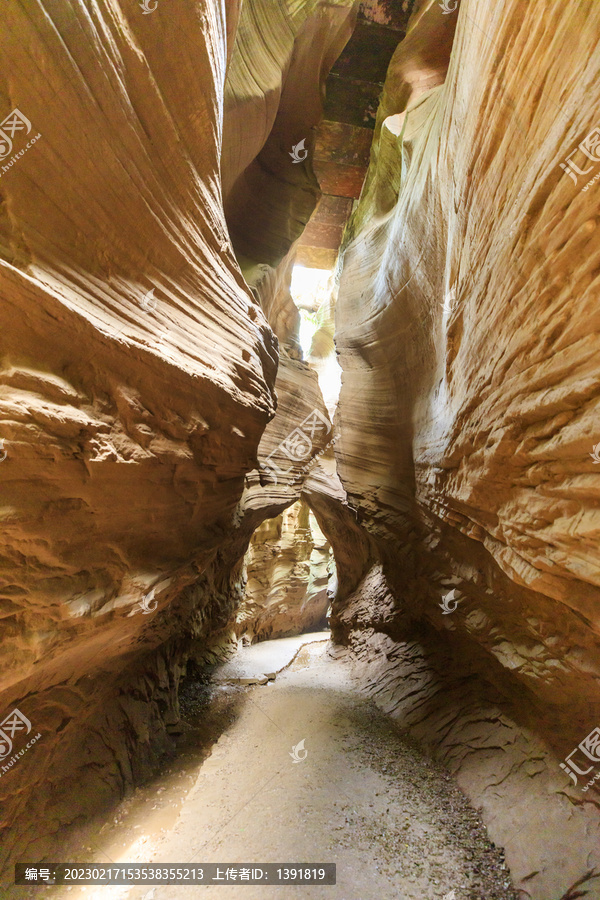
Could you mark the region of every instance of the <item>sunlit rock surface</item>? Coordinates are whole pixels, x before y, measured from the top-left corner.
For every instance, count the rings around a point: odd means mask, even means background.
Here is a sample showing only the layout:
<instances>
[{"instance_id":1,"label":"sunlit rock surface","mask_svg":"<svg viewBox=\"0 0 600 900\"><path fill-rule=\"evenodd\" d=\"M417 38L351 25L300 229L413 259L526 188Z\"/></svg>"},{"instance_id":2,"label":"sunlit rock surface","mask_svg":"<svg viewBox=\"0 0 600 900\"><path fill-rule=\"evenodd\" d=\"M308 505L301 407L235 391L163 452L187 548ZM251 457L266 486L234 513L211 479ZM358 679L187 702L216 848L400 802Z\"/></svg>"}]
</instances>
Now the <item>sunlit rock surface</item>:
<instances>
[{"instance_id":1,"label":"sunlit rock surface","mask_svg":"<svg viewBox=\"0 0 600 900\"><path fill-rule=\"evenodd\" d=\"M334 569L330 546L306 504L299 501L276 518L266 520L253 534L245 559L246 581L244 600L236 616L236 634L251 642L317 630L324 624L329 600L327 588Z\"/></svg>"},{"instance_id":2,"label":"sunlit rock surface","mask_svg":"<svg viewBox=\"0 0 600 900\"><path fill-rule=\"evenodd\" d=\"M452 761L469 793L484 805L493 839L504 845L525 897L558 897L599 863L598 791L583 792L585 777L575 786L558 764L600 723L598 512L599 484L593 449L600 439L598 266L600 255L597 184L584 188L600 171L597 139L600 9L594 5L504 2L499 5L463 0L459 11L446 15L438 3L421 4L391 64L379 113L371 169L347 236L338 299L336 341L344 373L337 423L341 439L335 444L340 476L360 519L377 542L384 566L380 577L366 581L335 629L359 650L370 689L385 693L386 706L417 720L416 732ZM489 681L487 699L460 700L465 671ZM585 175L569 174L560 164L571 159ZM454 676L444 663L449 653L463 673ZM591 896L600 896L599 880L584 883ZM442 602L450 593L455 611L444 613ZM544 821L544 848L533 836ZM473 718L481 720L471 741Z\"/></svg>"},{"instance_id":3,"label":"sunlit rock surface","mask_svg":"<svg viewBox=\"0 0 600 900\"><path fill-rule=\"evenodd\" d=\"M242 5L225 93L222 166L223 188L228 225L236 253L246 262L277 265L286 254L291 243L300 236L316 205L321 192L310 162L314 145L314 128L322 117L323 83L331 67L351 35L356 13L354 0L256 0Z\"/></svg>"},{"instance_id":4,"label":"sunlit rock surface","mask_svg":"<svg viewBox=\"0 0 600 900\"><path fill-rule=\"evenodd\" d=\"M228 235L253 234L256 243L242 249L259 266L284 257L312 210L318 191L309 160L295 166L289 155L291 144L309 135L320 114L320 85L352 29L352 2L275 2L157 4L148 16L135 4L36 3L3 7L2 118L17 107L32 128L13 132L15 160L0 172L0 380L2 521L0 721L17 707L43 736L0 780L0 867L16 854L41 860L55 831L92 812L147 773L171 744L168 731L178 720L177 687L186 658L208 646L207 637L226 629L242 597L242 558L254 528L299 498L306 467L327 441L317 434L283 487L259 476L259 462L316 408L330 429L315 375L293 353L279 365L278 340L294 329L294 317L282 331L269 325L270 308L243 278Z\"/></svg>"},{"instance_id":5,"label":"sunlit rock surface","mask_svg":"<svg viewBox=\"0 0 600 900\"><path fill-rule=\"evenodd\" d=\"M331 623L364 689L450 766L502 845L524 898L577 897L576 883L598 898L598 790L574 784L559 763L600 724L598 629L598 329L597 126L600 11L594 4L477 3L371 0L360 5L377 25L402 31L412 8L411 28L392 58L375 125L370 171L346 237L339 273L336 344L345 374L335 432L313 368L302 356L289 282L300 236L320 196L311 161L315 144L331 198L342 182L329 154L340 151L348 182L332 238L321 246L330 255L362 179L366 137L359 128L357 159L344 144L343 122L316 140L325 77L352 32L357 10L351 0L257 0L158 4L149 16L135 3L35 2L3 5L2 120L15 108L30 131L12 132L14 159L0 171L0 476L2 492L0 722L17 707L41 739L0 774L0 868L16 858L41 860L61 843L65 827L83 820L153 771L179 726L178 687L189 659L202 667L224 658L239 640L301 630L325 609L325 539L336 556ZM253 532L303 499L325 537L310 552L300 524L276 536L264 525L243 562ZM314 358L330 350L329 316L315 339ZM267 566L269 547L282 558Z\"/></svg>"}]
</instances>

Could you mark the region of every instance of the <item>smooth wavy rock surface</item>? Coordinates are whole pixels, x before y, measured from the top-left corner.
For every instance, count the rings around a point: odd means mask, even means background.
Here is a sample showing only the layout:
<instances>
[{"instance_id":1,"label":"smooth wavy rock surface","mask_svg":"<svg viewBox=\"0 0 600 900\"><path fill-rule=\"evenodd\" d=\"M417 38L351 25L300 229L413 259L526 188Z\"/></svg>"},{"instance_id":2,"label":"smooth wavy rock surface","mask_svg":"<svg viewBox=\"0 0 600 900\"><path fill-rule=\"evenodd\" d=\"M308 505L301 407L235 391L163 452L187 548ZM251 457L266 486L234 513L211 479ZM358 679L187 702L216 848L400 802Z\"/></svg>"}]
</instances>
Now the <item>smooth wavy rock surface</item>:
<instances>
[{"instance_id":1,"label":"smooth wavy rock surface","mask_svg":"<svg viewBox=\"0 0 600 900\"><path fill-rule=\"evenodd\" d=\"M0 429L2 661L0 719L19 708L43 738L0 777L3 834L0 867L19 849L41 859L54 832L103 804L149 772L170 743L168 731L178 720L177 687L187 656L206 650L208 634L222 634L241 600L241 562L253 529L300 496L305 467L322 446L316 439L294 470L295 483L274 496L256 478L249 489L244 478L259 467L258 447L270 419L273 450L315 407L325 411L315 377L296 357L280 366L277 340L258 297L243 278L230 241L224 203L230 205L232 235L237 224L259 242L247 251L259 268L286 254L319 193L308 161L294 166L287 143L309 137L320 112L322 80L352 28L353 3L314 0L154 3L148 15L136 3L35 0L2 8L4 49L0 95L2 120L16 109L29 128L13 128L13 152L0 169ZM283 210L294 224L280 233Z\"/></svg>"},{"instance_id":2,"label":"smooth wavy rock surface","mask_svg":"<svg viewBox=\"0 0 600 900\"><path fill-rule=\"evenodd\" d=\"M585 863L598 865L598 802L560 770L559 764L600 722L598 507L600 484L593 449L600 439L598 269L600 250L597 186L589 183L600 171L598 145L600 50L600 8L589 4L560 5L509 0L489 5L463 0L459 11L447 16L437 3L422 3L391 63L378 120L370 173L346 238L336 318L336 342L344 372L337 423L341 436L336 448L340 477L361 520L378 542L392 595L477 664L478 671L514 700L546 747L543 765L523 761L523 789L542 778L567 822L574 808L589 815L588 836L571 858L555 827L542 860L534 848L519 862L524 895L546 900L567 890ZM523 856L499 817L490 832L507 841L507 852ZM374 597L362 605L361 630L379 621ZM459 607L445 615L440 602L451 592ZM583 175L564 171L569 156ZM472 783L473 796L481 797L481 785ZM448 42L456 25L451 57Z\"/></svg>"},{"instance_id":3,"label":"smooth wavy rock surface","mask_svg":"<svg viewBox=\"0 0 600 900\"><path fill-rule=\"evenodd\" d=\"M311 167L315 128L322 116L323 85L329 70L352 33L356 13L354 0L261 0L243 4L235 41L233 58L226 85L224 115L224 145L222 161L223 190L228 223L236 253L248 264L258 262L276 266L286 254L291 243L300 236L314 209L320 195L319 186Z\"/></svg>"},{"instance_id":4,"label":"smooth wavy rock surface","mask_svg":"<svg viewBox=\"0 0 600 900\"><path fill-rule=\"evenodd\" d=\"M306 504L301 501L290 507L277 517L267 520L254 532L245 559L246 586L244 600L236 616L236 633L251 642L296 635L304 631L314 631L324 624L329 601L327 586L334 569L331 548Z\"/></svg>"}]
</instances>

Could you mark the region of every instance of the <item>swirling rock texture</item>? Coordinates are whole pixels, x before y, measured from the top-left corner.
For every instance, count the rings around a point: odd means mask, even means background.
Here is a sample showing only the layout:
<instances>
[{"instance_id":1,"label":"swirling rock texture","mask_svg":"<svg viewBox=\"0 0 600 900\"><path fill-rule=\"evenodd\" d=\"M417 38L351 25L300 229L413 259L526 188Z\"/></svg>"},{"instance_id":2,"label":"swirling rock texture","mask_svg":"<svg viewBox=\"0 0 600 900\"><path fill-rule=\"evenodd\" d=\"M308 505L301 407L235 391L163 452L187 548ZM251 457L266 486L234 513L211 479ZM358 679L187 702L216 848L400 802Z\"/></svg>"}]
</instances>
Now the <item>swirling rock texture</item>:
<instances>
[{"instance_id":1,"label":"swirling rock texture","mask_svg":"<svg viewBox=\"0 0 600 900\"><path fill-rule=\"evenodd\" d=\"M332 627L365 690L450 766L502 845L523 898L600 897L599 791L575 784L559 763L590 734L578 766L599 756L593 730L600 724L596 464L589 454L599 441L596 305L599 243L593 180L600 171L597 138L600 10L592 4L406 0L259 0L138 4L112 0L3 4L0 159L0 476L2 488L0 721L17 707L40 740L0 771L0 868L17 858L42 859L60 846L65 830L151 772L178 728L178 686L190 658L202 665L223 658L240 637L304 629L306 597L323 604L325 542L319 537L316 585L297 577L294 610L282 609L280 568L261 573L276 602L258 602L258 569L269 548L272 525L264 525L243 562L253 532L300 501L297 524L312 510L337 562ZM337 346L344 373L335 437L314 371L302 357L288 281L295 258L330 263L362 179L371 130L370 168L338 262ZM273 541L286 567L303 560L295 525ZM319 129L324 83L337 57L324 123ZM382 64L397 43L376 114ZM349 40L352 36L364 77L352 72ZM296 164L289 152L303 140L309 155ZM373 34L382 58L367 60ZM355 92L361 99L350 116L345 103Z\"/></svg>"},{"instance_id":2,"label":"swirling rock texture","mask_svg":"<svg viewBox=\"0 0 600 900\"><path fill-rule=\"evenodd\" d=\"M236 633L249 642L298 634L303 631L319 631L325 624L329 599L327 588L333 573L331 548L305 502L299 501L277 517L265 521L253 534L245 559L246 583L243 601L236 615Z\"/></svg>"},{"instance_id":3,"label":"swirling rock texture","mask_svg":"<svg viewBox=\"0 0 600 900\"><path fill-rule=\"evenodd\" d=\"M234 45L234 54L226 85L223 135L222 182L228 226L235 250L244 270L257 264L277 266L287 253L292 242L300 236L320 196L319 185L310 165L293 161L293 148L298 147L297 158L306 160L314 145L314 130L322 115L322 85L329 71L351 34L355 19L354 3L350 0L327 3L320 0L296 2L254 3L243 4Z\"/></svg>"},{"instance_id":4,"label":"swirling rock texture","mask_svg":"<svg viewBox=\"0 0 600 900\"><path fill-rule=\"evenodd\" d=\"M378 114L369 175L345 239L336 318L336 342L343 371L336 449L340 479L380 555L346 604L336 604L334 634L351 646L366 688L452 767L465 790L483 809L492 839L502 845L523 898L600 897L600 805L597 789L583 790L600 767L595 742L600 719L598 476L591 453L600 436L598 348L600 235L595 177L600 171L599 124L600 8L592 4L462 0L462 4L421 2L392 61ZM585 776L570 775L558 764L588 736L587 757L578 749L572 761Z\"/></svg>"},{"instance_id":5,"label":"swirling rock texture","mask_svg":"<svg viewBox=\"0 0 600 900\"><path fill-rule=\"evenodd\" d=\"M16 707L41 735L39 743L0 771L2 819L0 867L16 856L41 859L63 827L91 813L147 773L170 744L169 730L178 721L177 684L189 655L207 656L208 634L228 645L242 589L242 559L254 528L298 499L310 460L324 447L330 427L315 376L292 350L279 355L267 293L244 280L230 244L244 234L257 240L238 248L261 268L284 257L313 207L319 190L309 165L291 166L286 146L298 132L308 134L319 115L323 79L353 27L352 0L255 0L251 2L159 4L147 15L137 3L34 0L2 7L4 48L0 96L3 125L2 154L12 139L14 154L0 171L0 259L2 465L1 708L7 716ZM322 425L277 482L259 472L259 462L316 409ZM288 322L280 334L285 343L296 320L273 304L273 323ZM9 114L16 108L21 116L13 128ZM272 209L252 207L256 197ZM289 175L278 177L285 158ZM284 210L290 228L280 230Z\"/></svg>"}]
</instances>

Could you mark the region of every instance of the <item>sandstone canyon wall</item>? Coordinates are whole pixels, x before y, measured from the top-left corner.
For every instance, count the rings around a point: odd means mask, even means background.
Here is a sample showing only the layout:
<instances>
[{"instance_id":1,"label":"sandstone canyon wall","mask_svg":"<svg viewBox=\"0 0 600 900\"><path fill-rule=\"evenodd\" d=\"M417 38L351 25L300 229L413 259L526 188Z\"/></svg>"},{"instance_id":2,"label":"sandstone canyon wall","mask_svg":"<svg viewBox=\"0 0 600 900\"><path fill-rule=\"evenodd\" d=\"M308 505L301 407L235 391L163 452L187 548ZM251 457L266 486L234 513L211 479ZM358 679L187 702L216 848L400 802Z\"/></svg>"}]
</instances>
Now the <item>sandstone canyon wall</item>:
<instances>
[{"instance_id":1,"label":"sandstone canyon wall","mask_svg":"<svg viewBox=\"0 0 600 900\"><path fill-rule=\"evenodd\" d=\"M249 642L293 635L301 631L316 631L325 625L329 601L328 586L334 567L330 546L305 501L299 501L277 517L265 521L253 534L245 560L245 582L244 599L236 615L236 633Z\"/></svg>"},{"instance_id":2,"label":"sandstone canyon wall","mask_svg":"<svg viewBox=\"0 0 600 900\"><path fill-rule=\"evenodd\" d=\"M593 179L600 170L597 136L600 9L592 2L564 4L549 0L367 2L377 21L411 25L392 58L375 125L370 168L337 265L336 341L344 378L334 434L314 371L298 349L298 314L288 291L295 245L320 196L310 162L326 75L352 32L357 10L352 0L159 1L151 14L121 0L29 0L3 6L2 117L0 185L0 376L2 523L0 588L2 717L19 708L42 738L0 778L0 869L16 858L41 859L61 842L64 826L75 824L146 776L166 750L179 717L177 690L189 658L204 666L224 656L238 639L303 629L307 579L299 574L290 616L277 564L261 579L276 600L267 604L252 567L266 558L272 522L299 501L313 512L337 562L332 629L366 691L446 763L484 814L492 839L503 846L522 897L547 900L600 896L600 802L559 765L589 734L587 769L600 717L598 626L597 476L592 451L598 443L598 216ZM283 531L273 542L283 567L307 562ZM310 154L299 166L290 159L290 148L303 139ZM250 556L245 594L244 556L257 529Z\"/></svg>"},{"instance_id":3,"label":"sandstone canyon wall","mask_svg":"<svg viewBox=\"0 0 600 900\"><path fill-rule=\"evenodd\" d=\"M585 786L599 769L600 683L598 529L600 525L597 460L592 456L600 434L598 187L592 181L600 172L599 123L600 9L596 4L462 0L460 6L420 3L391 63L379 111L367 181L346 235L340 269L336 341L344 374L336 422L338 472L361 524L375 541L379 555L350 601L335 607L334 635L351 646L368 691L452 767L466 791L481 804L493 839L502 845L523 897L560 898L579 880L586 896L600 897L599 792ZM568 756L585 777L560 764Z\"/></svg>"},{"instance_id":4,"label":"sandstone canyon wall","mask_svg":"<svg viewBox=\"0 0 600 900\"><path fill-rule=\"evenodd\" d=\"M329 424L314 373L293 353L279 365L278 343L269 320L268 290L251 292L232 251L224 204L232 207L231 234L253 234L259 245L241 248L263 267L280 260L310 214L319 193L309 162L292 166L287 144L300 133L309 135L320 109L322 80L353 27L351 0L159 4L146 16L137 4L33 1L3 7L2 138L0 253L2 465L1 710L18 709L43 737L0 776L1 832L0 867L16 855L42 858L59 829L91 813L145 774L170 744L168 729L178 718L177 685L187 657L232 623L241 595L242 558L254 528L300 498L306 458L277 484L259 477L259 462L316 408L320 415L309 458L324 445ZM293 226L268 230L266 220L280 221L284 210ZM262 183L256 174L268 164L273 169ZM259 228L257 202L267 204ZM271 320L285 319L276 307Z\"/></svg>"}]
</instances>

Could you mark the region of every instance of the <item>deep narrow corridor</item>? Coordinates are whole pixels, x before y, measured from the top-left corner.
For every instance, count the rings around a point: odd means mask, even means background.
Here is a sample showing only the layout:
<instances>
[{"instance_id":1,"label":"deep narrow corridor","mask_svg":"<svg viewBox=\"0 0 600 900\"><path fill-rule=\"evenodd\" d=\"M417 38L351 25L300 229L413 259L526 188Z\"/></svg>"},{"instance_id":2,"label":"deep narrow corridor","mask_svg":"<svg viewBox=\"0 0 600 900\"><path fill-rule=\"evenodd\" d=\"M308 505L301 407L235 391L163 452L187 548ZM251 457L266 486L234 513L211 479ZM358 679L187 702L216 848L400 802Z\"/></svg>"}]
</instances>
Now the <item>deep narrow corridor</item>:
<instances>
[{"instance_id":1,"label":"deep narrow corridor","mask_svg":"<svg viewBox=\"0 0 600 900\"><path fill-rule=\"evenodd\" d=\"M0 900L177 900L189 897L375 900L600 900L600 0L0 0ZM179 870L193 865L235 869L266 866L270 881L242 876L190 885ZM100 884L96 866L120 866L122 884ZM299 865L313 873L311 884L294 883Z\"/></svg>"}]
</instances>

